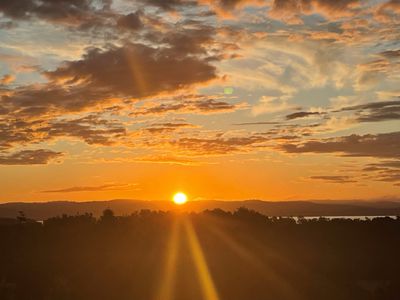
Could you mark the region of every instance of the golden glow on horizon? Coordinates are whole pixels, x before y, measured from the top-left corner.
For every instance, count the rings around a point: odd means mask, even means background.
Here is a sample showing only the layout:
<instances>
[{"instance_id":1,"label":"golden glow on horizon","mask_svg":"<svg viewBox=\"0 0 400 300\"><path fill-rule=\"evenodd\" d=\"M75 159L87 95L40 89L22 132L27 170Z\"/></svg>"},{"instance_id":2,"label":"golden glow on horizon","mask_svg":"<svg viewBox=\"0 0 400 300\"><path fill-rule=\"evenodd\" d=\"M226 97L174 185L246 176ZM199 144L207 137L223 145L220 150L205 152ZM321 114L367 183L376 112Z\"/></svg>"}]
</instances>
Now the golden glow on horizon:
<instances>
[{"instance_id":1,"label":"golden glow on horizon","mask_svg":"<svg viewBox=\"0 0 400 300\"><path fill-rule=\"evenodd\" d=\"M176 193L173 197L173 202L178 205L182 205L186 203L187 202L187 198L186 194L182 193L183 192L180 192Z\"/></svg>"}]
</instances>

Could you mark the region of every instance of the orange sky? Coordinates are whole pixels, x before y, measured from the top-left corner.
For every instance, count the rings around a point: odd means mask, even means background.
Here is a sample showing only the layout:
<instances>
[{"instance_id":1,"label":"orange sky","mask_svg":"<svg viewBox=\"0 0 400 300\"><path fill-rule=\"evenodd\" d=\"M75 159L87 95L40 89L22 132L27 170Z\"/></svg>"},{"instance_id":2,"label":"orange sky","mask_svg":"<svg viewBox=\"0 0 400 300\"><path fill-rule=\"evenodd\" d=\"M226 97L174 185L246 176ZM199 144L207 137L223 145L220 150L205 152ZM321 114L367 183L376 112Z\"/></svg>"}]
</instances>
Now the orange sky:
<instances>
[{"instance_id":1,"label":"orange sky","mask_svg":"<svg viewBox=\"0 0 400 300\"><path fill-rule=\"evenodd\" d=\"M400 6L397 1L314 1L306 8L294 3L286 6L283 0L191 1L122 0L102 1L82 0L76 4L32 1L13 5L5 4L0 7L0 140L0 201L96 200L121 198L138 199L169 199L178 189L186 192L190 199L248 199L283 200L314 199L368 199L395 198L400 196L400 89Z\"/></svg>"}]
</instances>

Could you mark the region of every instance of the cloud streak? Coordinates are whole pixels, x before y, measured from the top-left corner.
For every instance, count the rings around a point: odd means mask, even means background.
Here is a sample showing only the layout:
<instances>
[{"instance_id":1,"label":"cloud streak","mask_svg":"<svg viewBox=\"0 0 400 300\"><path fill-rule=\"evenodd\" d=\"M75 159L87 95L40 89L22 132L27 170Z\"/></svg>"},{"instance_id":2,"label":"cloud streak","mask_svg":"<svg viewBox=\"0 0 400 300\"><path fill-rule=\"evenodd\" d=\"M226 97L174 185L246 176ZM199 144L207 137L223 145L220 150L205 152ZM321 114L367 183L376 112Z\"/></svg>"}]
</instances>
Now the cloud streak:
<instances>
[{"instance_id":1,"label":"cloud streak","mask_svg":"<svg viewBox=\"0 0 400 300\"><path fill-rule=\"evenodd\" d=\"M94 192L107 191L126 190L130 190L136 188L136 184L103 184L105 185L91 186L77 186L60 189L54 190L48 190L42 191L39 193L64 193L85 192Z\"/></svg>"},{"instance_id":2,"label":"cloud streak","mask_svg":"<svg viewBox=\"0 0 400 300\"><path fill-rule=\"evenodd\" d=\"M63 153L49 150L41 149L36 150L24 150L16 152L9 154L4 154L0 155L0 165L43 165L47 164L52 161L61 158L63 155Z\"/></svg>"},{"instance_id":3,"label":"cloud streak","mask_svg":"<svg viewBox=\"0 0 400 300\"><path fill-rule=\"evenodd\" d=\"M297 144L291 144L291 143L280 145L280 149L288 153L334 153L346 156L372 157L383 158L400 158L400 132L360 135L355 134L336 138L331 138L320 140L316 140L308 141Z\"/></svg>"},{"instance_id":4,"label":"cloud streak","mask_svg":"<svg viewBox=\"0 0 400 300\"><path fill-rule=\"evenodd\" d=\"M339 184L348 183L353 183L358 182L349 176L331 175L320 175L318 176L311 176L310 179L323 181L329 183L335 183Z\"/></svg>"}]
</instances>

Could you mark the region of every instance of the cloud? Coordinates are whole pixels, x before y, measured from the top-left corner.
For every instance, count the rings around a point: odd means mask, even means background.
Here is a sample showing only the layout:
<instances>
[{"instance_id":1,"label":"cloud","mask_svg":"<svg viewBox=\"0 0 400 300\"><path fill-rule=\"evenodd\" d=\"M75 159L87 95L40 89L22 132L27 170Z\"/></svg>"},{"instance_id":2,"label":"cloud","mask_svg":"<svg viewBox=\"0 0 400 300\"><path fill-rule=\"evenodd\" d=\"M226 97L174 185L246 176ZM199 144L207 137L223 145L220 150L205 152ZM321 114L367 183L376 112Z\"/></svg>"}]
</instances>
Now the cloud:
<instances>
[{"instance_id":1,"label":"cloud","mask_svg":"<svg viewBox=\"0 0 400 300\"><path fill-rule=\"evenodd\" d=\"M381 102L374 102L361 105L352 106L341 109L341 111L356 111L356 120L360 122L375 122L393 120L400 120L400 101L383 101Z\"/></svg>"},{"instance_id":2,"label":"cloud","mask_svg":"<svg viewBox=\"0 0 400 300\"><path fill-rule=\"evenodd\" d=\"M124 125L118 122L108 119L101 118L96 115L88 115L79 118L59 119L27 121L11 119L0 119L0 150L7 150L17 146L25 146L29 144L52 141L58 138L73 138L82 140L88 144L95 145L112 145L118 140L126 136L127 131Z\"/></svg>"},{"instance_id":3,"label":"cloud","mask_svg":"<svg viewBox=\"0 0 400 300\"><path fill-rule=\"evenodd\" d=\"M262 121L258 122L250 122L238 123L232 124L238 126L257 125L276 125L281 123L277 122L263 121Z\"/></svg>"},{"instance_id":4,"label":"cloud","mask_svg":"<svg viewBox=\"0 0 400 300\"><path fill-rule=\"evenodd\" d=\"M273 0L272 6L269 15L270 17L281 20L290 24L303 24L301 16L316 13L320 14L329 19L334 19L351 16L355 14L355 10L354 9L360 5L360 0L342 0L338 1L332 0Z\"/></svg>"},{"instance_id":5,"label":"cloud","mask_svg":"<svg viewBox=\"0 0 400 300\"><path fill-rule=\"evenodd\" d=\"M107 9L110 1L106 0L42 0L38 1L34 0L20 0L16 1L12 0L2 0L0 4L0 12L6 17L17 20L25 20L33 18L37 18L56 23L61 23L67 25L74 25L83 26L93 22L99 18L97 17Z\"/></svg>"},{"instance_id":6,"label":"cloud","mask_svg":"<svg viewBox=\"0 0 400 300\"><path fill-rule=\"evenodd\" d=\"M187 55L188 54L207 54L208 48L216 45L213 37L216 33L216 29L214 27L205 25L198 25L181 30L177 29L166 34L165 33L160 36L159 43L166 43L172 46L171 49L171 54L178 57ZM214 57L210 57L210 59L215 59Z\"/></svg>"},{"instance_id":7,"label":"cloud","mask_svg":"<svg viewBox=\"0 0 400 300\"><path fill-rule=\"evenodd\" d=\"M104 184L106 185L92 186L78 186L66 188L55 190L48 190L42 191L39 193L62 193L83 192L94 192L105 191L126 190L130 190L136 188L136 184Z\"/></svg>"},{"instance_id":8,"label":"cloud","mask_svg":"<svg viewBox=\"0 0 400 300\"><path fill-rule=\"evenodd\" d=\"M70 85L75 85L83 82L86 88L97 90L102 87L116 94L137 98L155 95L164 92L170 92L185 88L194 84L205 82L216 78L216 70L214 66L209 65L205 59L187 55L182 58L182 55L174 56L170 49L161 47L153 48L140 44L127 43L122 47L112 47L107 50L93 49L86 53L82 60L67 62L61 67L54 71L45 73L51 80L63 82Z\"/></svg>"},{"instance_id":9,"label":"cloud","mask_svg":"<svg viewBox=\"0 0 400 300\"><path fill-rule=\"evenodd\" d=\"M64 155L60 152L56 152L49 150L41 149L36 150L24 150L10 154L6 155L0 155L0 165L38 165L47 164L51 161L62 157Z\"/></svg>"},{"instance_id":10,"label":"cloud","mask_svg":"<svg viewBox=\"0 0 400 300\"><path fill-rule=\"evenodd\" d=\"M10 74L7 74L3 76L0 80L0 85L6 85L11 83L15 80L15 76L14 76Z\"/></svg>"},{"instance_id":11,"label":"cloud","mask_svg":"<svg viewBox=\"0 0 400 300\"><path fill-rule=\"evenodd\" d=\"M398 182L400 185L400 160L392 161L382 161L377 163L369 164L363 168L363 172L367 178L379 181L388 182Z\"/></svg>"},{"instance_id":12,"label":"cloud","mask_svg":"<svg viewBox=\"0 0 400 300\"><path fill-rule=\"evenodd\" d=\"M171 145L181 150L190 155L215 155L230 154L240 152L244 152L253 151L255 147L260 146L260 147L268 140L265 137L256 135L251 135L249 136L238 136L228 137L218 136L214 138L196 138L198 137L190 138L180 138L175 141L170 142Z\"/></svg>"},{"instance_id":13,"label":"cloud","mask_svg":"<svg viewBox=\"0 0 400 300\"><path fill-rule=\"evenodd\" d=\"M137 30L141 29L144 25L141 19L141 17L143 13L140 11L136 11L136 12L121 16L117 21L117 26L121 28L132 30Z\"/></svg>"},{"instance_id":14,"label":"cloud","mask_svg":"<svg viewBox=\"0 0 400 300\"><path fill-rule=\"evenodd\" d=\"M371 89L382 81L392 81L396 83L400 75L400 56L398 50L388 50L375 54L376 59L371 60L367 62L357 65L356 72L357 77L354 86L355 90L366 90Z\"/></svg>"},{"instance_id":15,"label":"cloud","mask_svg":"<svg viewBox=\"0 0 400 300\"><path fill-rule=\"evenodd\" d=\"M200 3L204 3L210 5L213 10L219 15L225 17L232 17L232 11L236 9L246 7L244 6L256 5L254 6L261 5L265 5L267 1L263 0L200 0Z\"/></svg>"},{"instance_id":16,"label":"cloud","mask_svg":"<svg viewBox=\"0 0 400 300\"><path fill-rule=\"evenodd\" d=\"M380 53L380 55L386 58L391 59L395 59L400 58L400 50L386 50L388 51L384 51Z\"/></svg>"},{"instance_id":17,"label":"cloud","mask_svg":"<svg viewBox=\"0 0 400 300\"><path fill-rule=\"evenodd\" d=\"M160 155L148 155L141 157L135 159L136 162L153 163L169 164L184 165L198 165L202 164L201 162L197 161L187 158L173 155L166 154L162 154Z\"/></svg>"},{"instance_id":18,"label":"cloud","mask_svg":"<svg viewBox=\"0 0 400 300\"><path fill-rule=\"evenodd\" d=\"M40 135L43 140L50 140L59 137L65 138L68 137L72 137L80 139L84 141L88 144L106 145L110 145L114 144L115 140L126 135L127 131L124 125L111 120L101 119L94 115L91 115L77 119L52 121L46 126L41 126L35 132Z\"/></svg>"},{"instance_id":19,"label":"cloud","mask_svg":"<svg viewBox=\"0 0 400 300\"><path fill-rule=\"evenodd\" d=\"M147 5L151 5L168 11L171 11L181 7L185 7L194 5L198 2L197 1L191 0L137 0Z\"/></svg>"},{"instance_id":20,"label":"cloud","mask_svg":"<svg viewBox=\"0 0 400 300\"><path fill-rule=\"evenodd\" d=\"M68 61L54 71L49 71L44 73L51 82L45 84L25 86L7 91L1 98L0 105L22 117L39 116L50 114L61 114L67 112L78 112L98 106L112 104L122 98L127 99L147 97L165 93L170 93L212 80L217 78L215 67L209 64L206 58L201 58L194 55L185 55L181 53L175 57L172 48L153 48L140 44L128 43L121 47L110 46L106 51L98 48L90 49L79 61Z\"/></svg>"},{"instance_id":21,"label":"cloud","mask_svg":"<svg viewBox=\"0 0 400 300\"><path fill-rule=\"evenodd\" d=\"M377 21L387 24L388 23L399 23L400 6L400 2L397 0L391 0L389 1L385 1L381 4L377 6L374 12L374 16Z\"/></svg>"},{"instance_id":22,"label":"cloud","mask_svg":"<svg viewBox=\"0 0 400 300\"><path fill-rule=\"evenodd\" d=\"M280 112L295 108L294 106L288 103L287 98L286 96L277 97L275 96L262 96L259 101L259 103L253 106L252 109L252 113L256 116L263 114Z\"/></svg>"},{"instance_id":23,"label":"cloud","mask_svg":"<svg viewBox=\"0 0 400 300\"><path fill-rule=\"evenodd\" d=\"M290 114L286 116L287 121L288 120L292 120L302 118L308 117L310 116L321 115L321 113L317 112L297 112Z\"/></svg>"},{"instance_id":24,"label":"cloud","mask_svg":"<svg viewBox=\"0 0 400 300\"><path fill-rule=\"evenodd\" d=\"M16 145L24 145L30 142L33 138L32 133L33 129L30 127L35 125L35 122L29 122L13 120L13 119L9 120L0 118L0 150L6 150ZM5 115L9 112L5 109L4 113Z\"/></svg>"},{"instance_id":25,"label":"cloud","mask_svg":"<svg viewBox=\"0 0 400 300\"><path fill-rule=\"evenodd\" d=\"M400 158L400 132L394 132L390 133L360 135L355 134L341 137L307 141L302 143L294 144L292 143L280 145L279 148L288 153L337 153L346 156L372 157L385 158Z\"/></svg>"},{"instance_id":26,"label":"cloud","mask_svg":"<svg viewBox=\"0 0 400 300\"><path fill-rule=\"evenodd\" d=\"M234 17L233 11L241 9L247 6L257 6L270 7L269 14L270 17L281 20L290 24L302 24L301 15L308 15L316 13L321 15L328 19L336 19L344 17L355 16L360 9L362 2L359 0L342 0L338 1L330 0L245 0L200 0L196 1L188 0L140 0L140 2L155 6L162 9L169 11L196 5L203 4L209 5L219 16L226 17ZM382 18L387 16L391 9L398 9L397 0L391 0L386 5L382 5L376 14Z\"/></svg>"},{"instance_id":27,"label":"cloud","mask_svg":"<svg viewBox=\"0 0 400 300\"><path fill-rule=\"evenodd\" d=\"M330 183L353 183L358 182L351 178L354 178L349 176L330 175L321 175L319 176L311 176L310 179L324 181Z\"/></svg>"},{"instance_id":28,"label":"cloud","mask_svg":"<svg viewBox=\"0 0 400 300\"><path fill-rule=\"evenodd\" d=\"M151 5L167 11L173 11L187 8L195 6L204 5L204 4L209 6L216 12L221 16L231 16L232 11L238 8L251 5L262 5L268 3L264 0L140 0L138 1L147 5Z\"/></svg>"},{"instance_id":29,"label":"cloud","mask_svg":"<svg viewBox=\"0 0 400 300\"><path fill-rule=\"evenodd\" d=\"M208 114L213 114L231 112L241 109L247 108L247 103L240 103L232 104L227 102L201 96L201 98L199 99L186 100L172 101L161 103L162 104L157 103L147 106L140 108L136 109L130 114L134 116L159 115L170 113L181 114L187 113Z\"/></svg>"},{"instance_id":30,"label":"cloud","mask_svg":"<svg viewBox=\"0 0 400 300\"><path fill-rule=\"evenodd\" d=\"M176 123L169 122L167 123L155 123L143 129L153 134L167 133L171 133L182 129L193 128L197 128L198 126L188 123L184 122Z\"/></svg>"},{"instance_id":31,"label":"cloud","mask_svg":"<svg viewBox=\"0 0 400 300\"><path fill-rule=\"evenodd\" d=\"M112 103L112 99L110 91L101 87L97 88L93 88L82 86L73 86L71 87L52 84L46 84L42 85L33 85L21 87L10 91L1 97L0 105L12 112L16 117L27 118L31 118L52 115L59 115L68 112L79 112L91 107L98 105Z\"/></svg>"}]
</instances>

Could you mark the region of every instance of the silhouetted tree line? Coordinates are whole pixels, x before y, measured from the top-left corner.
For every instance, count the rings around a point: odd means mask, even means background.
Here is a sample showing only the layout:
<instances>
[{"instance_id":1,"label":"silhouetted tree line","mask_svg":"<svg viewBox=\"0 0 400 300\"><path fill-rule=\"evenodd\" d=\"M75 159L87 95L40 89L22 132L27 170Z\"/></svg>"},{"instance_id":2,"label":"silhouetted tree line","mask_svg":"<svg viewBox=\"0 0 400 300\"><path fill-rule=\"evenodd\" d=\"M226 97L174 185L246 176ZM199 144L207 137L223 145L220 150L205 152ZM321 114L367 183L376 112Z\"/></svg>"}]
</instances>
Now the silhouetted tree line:
<instances>
[{"instance_id":1,"label":"silhouetted tree line","mask_svg":"<svg viewBox=\"0 0 400 300\"><path fill-rule=\"evenodd\" d=\"M106 210L98 220L90 214L71 216L64 215L37 222L31 220L21 212L14 221L0 222L0 300L96 300L107 299L124 300L168 299L167 295L158 295L161 285L171 282L174 293L170 300L189 300L204 299L201 280L185 226L189 222L193 226L219 299L230 300L292 299L297 300L339 299L363 300L400 299L400 220L386 217L363 220L338 219L270 218L242 207L234 212L226 212L219 209L196 214L143 210L128 216L115 216L111 210ZM175 264L166 271L167 257L176 256ZM175 280L168 281L168 275Z\"/></svg>"}]
</instances>

